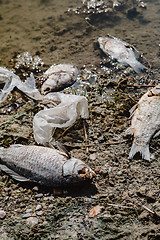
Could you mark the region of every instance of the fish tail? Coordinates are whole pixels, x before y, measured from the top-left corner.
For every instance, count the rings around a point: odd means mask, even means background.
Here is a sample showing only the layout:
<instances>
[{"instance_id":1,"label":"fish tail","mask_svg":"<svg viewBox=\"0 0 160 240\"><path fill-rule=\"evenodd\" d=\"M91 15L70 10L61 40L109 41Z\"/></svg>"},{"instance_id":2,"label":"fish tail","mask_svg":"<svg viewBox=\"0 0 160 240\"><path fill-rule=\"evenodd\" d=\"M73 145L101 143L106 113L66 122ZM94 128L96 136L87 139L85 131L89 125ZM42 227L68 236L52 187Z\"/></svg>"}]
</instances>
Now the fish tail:
<instances>
[{"instance_id":1,"label":"fish tail","mask_svg":"<svg viewBox=\"0 0 160 240\"><path fill-rule=\"evenodd\" d=\"M145 67L143 64L138 61L137 61L133 63L132 62L131 66L134 70L136 73L141 73L142 71Z\"/></svg>"},{"instance_id":2,"label":"fish tail","mask_svg":"<svg viewBox=\"0 0 160 240\"><path fill-rule=\"evenodd\" d=\"M144 159L150 161L150 156L149 145L145 145L141 146L143 145L137 145L134 141L129 154L129 159L132 159L135 155L136 153L140 153L142 157L142 159Z\"/></svg>"}]
</instances>

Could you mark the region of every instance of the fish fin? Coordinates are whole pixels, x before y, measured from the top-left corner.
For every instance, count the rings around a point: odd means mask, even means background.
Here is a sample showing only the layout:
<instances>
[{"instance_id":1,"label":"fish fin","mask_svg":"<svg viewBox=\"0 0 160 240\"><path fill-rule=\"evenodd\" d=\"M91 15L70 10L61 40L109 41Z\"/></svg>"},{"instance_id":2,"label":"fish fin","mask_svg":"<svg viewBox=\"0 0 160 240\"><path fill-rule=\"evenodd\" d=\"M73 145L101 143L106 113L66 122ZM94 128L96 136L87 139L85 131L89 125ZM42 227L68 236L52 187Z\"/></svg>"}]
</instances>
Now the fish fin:
<instances>
[{"instance_id":1,"label":"fish fin","mask_svg":"<svg viewBox=\"0 0 160 240\"><path fill-rule=\"evenodd\" d=\"M143 160L144 159L150 161L150 156L149 145L141 146L143 145L138 145L134 142L133 142L129 155L129 159L134 159L132 158L136 155L135 154L139 152L141 155Z\"/></svg>"},{"instance_id":2,"label":"fish fin","mask_svg":"<svg viewBox=\"0 0 160 240\"><path fill-rule=\"evenodd\" d=\"M126 129L125 134L128 135L133 135L133 131L132 131L131 127L130 127Z\"/></svg>"},{"instance_id":3,"label":"fish fin","mask_svg":"<svg viewBox=\"0 0 160 240\"><path fill-rule=\"evenodd\" d=\"M160 133L160 130L158 131L154 134L153 138L159 137Z\"/></svg>"},{"instance_id":4,"label":"fish fin","mask_svg":"<svg viewBox=\"0 0 160 240\"><path fill-rule=\"evenodd\" d=\"M133 116L135 109L136 111L137 105L136 103L129 111L130 112L130 116L129 119Z\"/></svg>"},{"instance_id":5,"label":"fish fin","mask_svg":"<svg viewBox=\"0 0 160 240\"><path fill-rule=\"evenodd\" d=\"M19 144L11 144L10 147L23 147L25 145Z\"/></svg>"},{"instance_id":6,"label":"fish fin","mask_svg":"<svg viewBox=\"0 0 160 240\"><path fill-rule=\"evenodd\" d=\"M67 150L60 142L56 141L56 144L60 151L65 152L63 153L67 154L69 160L71 157L71 156L69 152Z\"/></svg>"},{"instance_id":7,"label":"fish fin","mask_svg":"<svg viewBox=\"0 0 160 240\"><path fill-rule=\"evenodd\" d=\"M9 175L14 179L21 182L26 182L30 181L30 180L18 174L6 166L2 164L0 164L0 170L1 170L8 174Z\"/></svg>"}]
</instances>

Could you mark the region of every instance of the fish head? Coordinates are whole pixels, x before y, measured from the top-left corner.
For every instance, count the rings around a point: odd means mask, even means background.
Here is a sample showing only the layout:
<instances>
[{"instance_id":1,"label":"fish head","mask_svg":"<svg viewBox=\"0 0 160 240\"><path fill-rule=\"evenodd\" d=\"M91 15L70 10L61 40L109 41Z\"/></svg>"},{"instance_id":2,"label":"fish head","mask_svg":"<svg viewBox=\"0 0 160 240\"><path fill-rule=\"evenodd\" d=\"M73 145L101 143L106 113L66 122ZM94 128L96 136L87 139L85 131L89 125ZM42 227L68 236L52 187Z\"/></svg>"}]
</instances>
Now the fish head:
<instances>
[{"instance_id":1,"label":"fish head","mask_svg":"<svg viewBox=\"0 0 160 240\"><path fill-rule=\"evenodd\" d=\"M43 84L41 88L41 93L44 95L48 94L48 93L56 91L58 87L57 85L58 85L56 81L50 77L50 78L47 79Z\"/></svg>"},{"instance_id":2,"label":"fish head","mask_svg":"<svg viewBox=\"0 0 160 240\"><path fill-rule=\"evenodd\" d=\"M66 161L63 166L63 177L68 177L73 179L73 181L74 183L74 180L79 181L79 182L92 180L96 175L94 171L88 166L85 163L80 160L75 158L71 158Z\"/></svg>"}]
</instances>

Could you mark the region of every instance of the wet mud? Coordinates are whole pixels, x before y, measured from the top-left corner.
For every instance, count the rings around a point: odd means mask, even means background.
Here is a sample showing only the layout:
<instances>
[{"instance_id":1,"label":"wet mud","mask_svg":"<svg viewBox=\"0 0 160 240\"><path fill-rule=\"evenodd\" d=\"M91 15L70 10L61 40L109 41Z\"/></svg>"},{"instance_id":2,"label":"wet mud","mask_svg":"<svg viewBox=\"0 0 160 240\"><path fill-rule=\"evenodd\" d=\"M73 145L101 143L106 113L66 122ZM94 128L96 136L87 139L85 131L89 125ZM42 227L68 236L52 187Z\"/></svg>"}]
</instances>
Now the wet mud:
<instances>
[{"instance_id":1,"label":"wet mud","mask_svg":"<svg viewBox=\"0 0 160 240\"><path fill-rule=\"evenodd\" d=\"M52 189L39 186L18 183L1 171L0 176L0 238L6 240L11 239L75 239L80 240L85 239L149 239L158 240L160 235L160 142L158 138L152 140L150 144L151 162L143 161L140 156L130 161L128 157L133 138L125 132L130 125L129 110L150 87L158 83L160 79L159 60L160 53L159 44L159 23L160 1L156 0L148 1L146 9L129 7L120 9L115 12L89 15L83 14L77 14L73 11L66 11L70 8L76 8L81 5L82 1L44 1L40 0L32 1L6 1L0 0L0 65L12 69L24 80L27 74L34 72L38 88L43 84L38 79L52 64L69 63L76 65L81 71L80 84L64 90L64 92L84 95L88 98L89 108L89 117L85 122L87 138L84 129L84 123L82 119L77 121L69 129L56 129L55 138L65 146L71 155L84 161L96 172L97 178L90 184L67 189ZM5 147L17 143L30 145L35 144L32 126L33 117L41 108L36 101L28 98L16 90L0 105L0 145ZM97 42L98 37L108 34L115 36L135 46L142 55L139 60L149 69L138 75L131 68L120 64L108 58L100 49ZM36 67L22 65L16 68L17 55L27 51L33 56L39 56L44 63ZM90 210L97 205L102 206L101 212L93 218L88 217ZM36 224L28 222L30 217L36 217ZM1 209L5 212L5 216L1 213Z\"/></svg>"}]
</instances>

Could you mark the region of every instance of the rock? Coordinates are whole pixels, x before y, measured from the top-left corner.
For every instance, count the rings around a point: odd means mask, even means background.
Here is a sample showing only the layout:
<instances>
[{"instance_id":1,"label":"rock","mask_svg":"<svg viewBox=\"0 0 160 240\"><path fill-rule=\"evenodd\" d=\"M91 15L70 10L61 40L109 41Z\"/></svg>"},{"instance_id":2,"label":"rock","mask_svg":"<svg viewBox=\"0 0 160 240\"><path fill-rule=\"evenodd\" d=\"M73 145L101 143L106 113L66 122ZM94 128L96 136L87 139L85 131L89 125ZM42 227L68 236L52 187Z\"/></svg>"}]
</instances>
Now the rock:
<instances>
[{"instance_id":1,"label":"rock","mask_svg":"<svg viewBox=\"0 0 160 240\"><path fill-rule=\"evenodd\" d=\"M26 213L30 213L34 211L31 209L26 209Z\"/></svg>"},{"instance_id":2,"label":"rock","mask_svg":"<svg viewBox=\"0 0 160 240\"><path fill-rule=\"evenodd\" d=\"M24 219L28 218L32 216L30 213L27 213L21 217Z\"/></svg>"},{"instance_id":3,"label":"rock","mask_svg":"<svg viewBox=\"0 0 160 240\"><path fill-rule=\"evenodd\" d=\"M38 186L35 186L35 188L34 186L32 190L34 191L38 191L39 190Z\"/></svg>"},{"instance_id":4,"label":"rock","mask_svg":"<svg viewBox=\"0 0 160 240\"><path fill-rule=\"evenodd\" d=\"M43 215L43 211L41 211L37 212L38 217L39 216L42 216Z\"/></svg>"},{"instance_id":5,"label":"rock","mask_svg":"<svg viewBox=\"0 0 160 240\"><path fill-rule=\"evenodd\" d=\"M0 219L4 219L6 215L6 212L2 210L0 210Z\"/></svg>"},{"instance_id":6,"label":"rock","mask_svg":"<svg viewBox=\"0 0 160 240\"><path fill-rule=\"evenodd\" d=\"M35 194L35 198L39 198L43 197L43 194L41 193L36 195Z\"/></svg>"},{"instance_id":7,"label":"rock","mask_svg":"<svg viewBox=\"0 0 160 240\"><path fill-rule=\"evenodd\" d=\"M36 210L36 211L41 209L43 207L41 205L37 205Z\"/></svg>"},{"instance_id":8,"label":"rock","mask_svg":"<svg viewBox=\"0 0 160 240\"><path fill-rule=\"evenodd\" d=\"M29 219L28 217L26 221L29 226L33 226L38 224L38 219L35 217L29 217Z\"/></svg>"},{"instance_id":9,"label":"rock","mask_svg":"<svg viewBox=\"0 0 160 240\"><path fill-rule=\"evenodd\" d=\"M51 209L52 207L53 209L53 204L51 204L47 207Z\"/></svg>"},{"instance_id":10,"label":"rock","mask_svg":"<svg viewBox=\"0 0 160 240\"><path fill-rule=\"evenodd\" d=\"M93 161L96 160L97 156L97 153L93 153L92 155L91 153L89 157L91 161L92 159Z\"/></svg>"},{"instance_id":11,"label":"rock","mask_svg":"<svg viewBox=\"0 0 160 240\"><path fill-rule=\"evenodd\" d=\"M122 171L118 171L117 174L119 176L123 175L122 174Z\"/></svg>"},{"instance_id":12,"label":"rock","mask_svg":"<svg viewBox=\"0 0 160 240\"><path fill-rule=\"evenodd\" d=\"M103 221L108 222L112 222L113 221L111 215L109 214L104 214L103 217Z\"/></svg>"}]
</instances>

